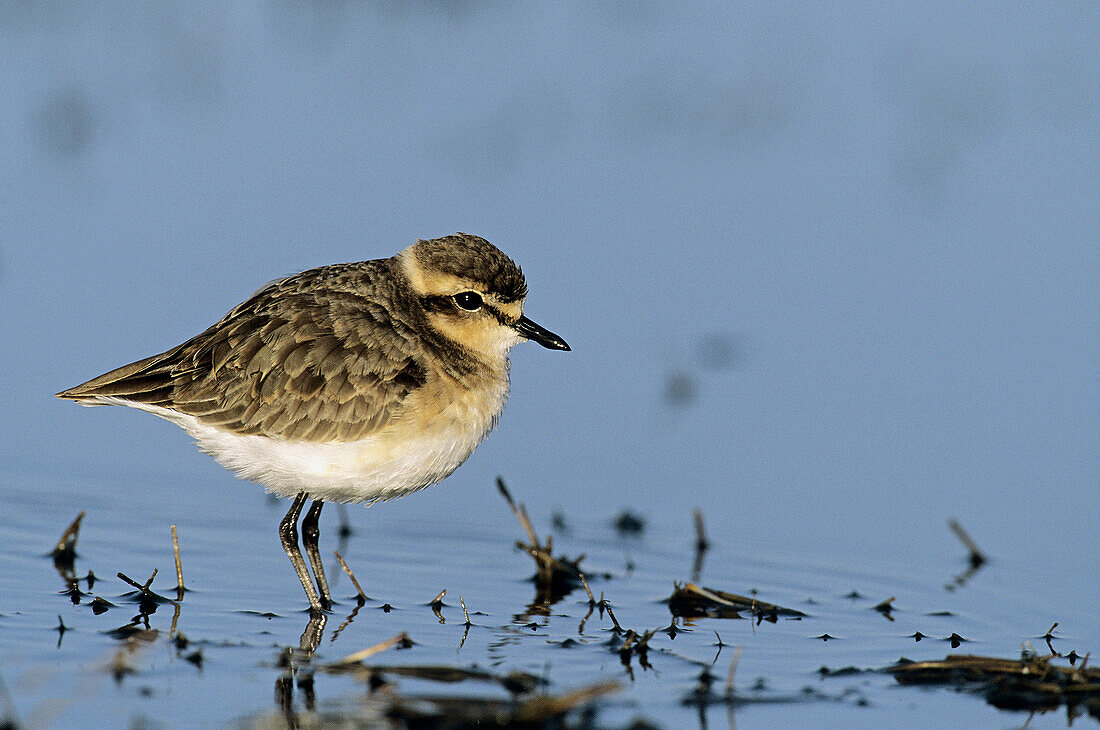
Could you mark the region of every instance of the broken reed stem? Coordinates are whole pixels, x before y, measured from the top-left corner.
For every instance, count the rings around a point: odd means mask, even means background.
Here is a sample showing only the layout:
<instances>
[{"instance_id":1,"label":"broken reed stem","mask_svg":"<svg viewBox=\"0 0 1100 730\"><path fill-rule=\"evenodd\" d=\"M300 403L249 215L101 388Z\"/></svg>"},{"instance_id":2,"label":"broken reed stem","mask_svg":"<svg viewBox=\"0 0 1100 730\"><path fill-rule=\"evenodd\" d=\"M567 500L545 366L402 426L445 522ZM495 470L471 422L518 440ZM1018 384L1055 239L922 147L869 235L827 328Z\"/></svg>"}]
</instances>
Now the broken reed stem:
<instances>
[{"instance_id":1,"label":"broken reed stem","mask_svg":"<svg viewBox=\"0 0 1100 730\"><path fill-rule=\"evenodd\" d=\"M403 632L393 637L363 650L348 655L343 658L332 663L330 666L336 667L359 663L363 660L389 649L400 643L410 641L407 633Z\"/></svg>"},{"instance_id":2,"label":"broken reed stem","mask_svg":"<svg viewBox=\"0 0 1100 730\"><path fill-rule=\"evenodd\" d=\"M119 578L133 587L145 593L149 592L149 587L157 574L159 569L154 569L150 577L143 586L128 576L121 572L116 573L118 578Z\"/></svg>"},{"instance_id":3,"label":"broken reed stem","mask_svg":"<svg viewBox=\"0 0 1100 730\"><path fill-rule=\"evenodd\" d=\"M613 680L587 686L560 696L536 695L521 705L511 719L518 726L544 726L549 718L554 718L573 709L578 708L595 699L619 691L619 684Z\"/></svg>"},{"instance_id":4,"label":"broken reed stem","mask_svg":"<svg viewBox=\"0 0 1100 730\"><path fill-rule=\"evenodd\" d=\"M579 571L579 576L583 586L587 594L589 601L589 607L594 606L596 602L588 584L584 573Z\"/></svg>"},{"instance_id":5,"label":"broken reed stem","mask_svg":"<svg viewBox=\"0 0 1100 730\"><path fill-rule=\"evenodd\" d=\"M987 558L982 551L971 537L956 519L952 518L948 520L948 525L951 530L969 552L969 560L972 567L977 567L987 562Z\"/></svg>"},{"instance_id":6,"label":"broken reed stem","mask_svg":"<svg viewBox=\"0 0 1100 730\"><path fill-rule=\"evenodd\" d=\"M727 677L725 689L727 698L734 696L734 685L736 673L743 649L741 646L737 646L734 650Z\"/></svg>"},{"instance_id":7,"label":"broken reed stem","mask_svg":"<svg viewBox=\"0 0 1100 730\"><path fill-rule=\"evenodd\" d=\"M183 578L177 530L177 526L173 524L171 527L171 531L175 564L177 579L177 600L182 600L185 590Z\"/></svg>"},{"instance_id":8,"label":"broken reed stem","mask_svg":"<svg viewBox=\"0 0 1100 730\"><path fill-rule=\"evenodd\" d=\"M464 615L465 622L465 626L469 627L471 624L468 612L462 596L460 594L460 604L462 608Z\"/></svg>"},{"instance_id":9,"label":"broken reed stem","mask_svg":"<svg viewBox=\"0 0 1100 730\"><path fill-rule=\"evenodd\" d=\"M606 610L613 623L614 629L618 631L623 631L614 614L609 603L605 600L601 602L603 606Z\"/></svg>"},{"instance_id":10,"label":"broken reed stem","mask_svg":"<svg viewBox=\"0 0 1100 730\"><path fill-rule=\"evenodd\" d=\"M143 596L156 600L162 600L178 606L180 602L158 595L149 588L158 573L159 569L154 569L148 580L144 584L140 584L122 572L116 573L117 577L141 592Z\"/></svg>"},{"instance_id":11,"label":"broken reed stem","mask_svg":"<svg viewBox=\"0 0 1100 730\"><path fill-rule=\"evenodd\" d=\"M81 511L73 521L61 535L52 553L55 556L75 551L75 546L81 523L87 512Z\"/></svg>"},{"instance_id":12,"label":"broken reed stem","mask_svg":"<svg viewBox=\"0 0 1100 730\"><path fill-rule=\"evenodd\" d=\"M337 550L333 552L341 565L343 570L347 574L357 591L357 598L361 601L365 602L368 599L350 568Z\"/></svg>"},{"instance_id":13,"label":"broken reed stem","mask_svg":"<svg viewBox=\"0 0 1100 730\"><path fill-rule=\"evenodd\" d=\"M702 510L696 508L693 513L696 536L696 548L697 552L705 552L709 547L709 542L706 536Z\"/></svg>"},{"instance_id":14,"label":"broken reed stem","mask_svg":"<svg viewBox=\"0 0 1100 730\"><path fill-rule=\"evenodd\" d=\"M515 515L528 535L532 545L538 546L540 543L529 518L525 506L521 504L517 505L513 499L502 478L498 476L497 481L498 490L506 500Z\"/></svg>"}]
</instances>

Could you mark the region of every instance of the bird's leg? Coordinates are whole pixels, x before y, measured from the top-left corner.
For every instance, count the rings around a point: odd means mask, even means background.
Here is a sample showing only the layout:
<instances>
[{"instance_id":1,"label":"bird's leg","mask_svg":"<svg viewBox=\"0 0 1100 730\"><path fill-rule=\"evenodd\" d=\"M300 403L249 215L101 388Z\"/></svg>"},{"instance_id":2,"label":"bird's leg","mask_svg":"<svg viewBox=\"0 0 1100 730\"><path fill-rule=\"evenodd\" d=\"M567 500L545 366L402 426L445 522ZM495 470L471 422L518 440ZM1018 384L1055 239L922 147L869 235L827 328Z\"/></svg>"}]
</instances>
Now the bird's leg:
<instances>
[{"instance_id":1,"label":"bird's leg","mask_svg":"<svg viewBox=\"0 0 1100 730\"><path fill-rule=\"evenodd\" d=\"M309 575L298 544L297 522L307 496L303 491L295 497L294 502L279 526L279 532L283 547L295 570L309 599L312 612L317 613L324 610L315 587Z\"/></svg>"},{"instance_id":2,"label":"bird's leg","mask_svg":"<svg viewBox=\"0 0 1100 730\"><path fill-rule=\"evenodd\" d=\"M319 499L315 499L302 522L302 542L314 573L321 603L326 610L332 607L331 597L318 546L319 534L319 516L324 503Z\"/></svg>"}]
</instances>

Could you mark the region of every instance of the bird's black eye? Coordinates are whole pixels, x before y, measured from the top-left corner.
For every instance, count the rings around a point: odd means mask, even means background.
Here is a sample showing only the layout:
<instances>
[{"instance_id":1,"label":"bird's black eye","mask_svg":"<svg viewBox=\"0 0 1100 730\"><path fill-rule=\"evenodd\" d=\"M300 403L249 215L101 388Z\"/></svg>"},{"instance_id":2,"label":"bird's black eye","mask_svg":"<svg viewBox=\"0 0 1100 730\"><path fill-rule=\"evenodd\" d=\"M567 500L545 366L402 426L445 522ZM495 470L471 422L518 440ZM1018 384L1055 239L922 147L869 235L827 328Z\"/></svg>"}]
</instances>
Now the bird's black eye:
<instances>
[{"instance_id":1,"label":"bird's black eye","mask_svg":"<svg viewBox=\"0 0 1100 730\"><path fill-rule=\"evenodd\" d=\"M470 291L454 294L453 299L458 306L463 309L471 312L476 311L483 305L483 299L478 293Z\"/></svg>"}]
</instances>

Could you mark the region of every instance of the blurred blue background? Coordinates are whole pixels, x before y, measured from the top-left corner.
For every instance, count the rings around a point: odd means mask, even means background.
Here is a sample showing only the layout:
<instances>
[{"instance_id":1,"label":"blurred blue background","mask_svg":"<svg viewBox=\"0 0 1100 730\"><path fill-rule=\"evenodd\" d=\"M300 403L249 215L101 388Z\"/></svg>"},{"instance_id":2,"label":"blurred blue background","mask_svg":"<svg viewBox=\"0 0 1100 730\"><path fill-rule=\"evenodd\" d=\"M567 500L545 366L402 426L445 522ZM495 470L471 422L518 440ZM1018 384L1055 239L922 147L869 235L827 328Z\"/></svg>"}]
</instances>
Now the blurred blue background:
<instances>
[{"instance_id":1,"label":"blurred blue background","mask_svg":"<svg viewBox=\"0 0 1100 730\"><path fill-rule=\"evenodd\" d=\"M2 3L0 28L0 253L2 468L8 480L39 485L80 508L100 497L78 484L115 482L149 509L176 520L184 487L215 511L263 496L196 452L175 427L124 409L85 410L53 399L52 393L191 337L270 279L322 264L389 256L415 240L461 231L483 235L518 260L530 280L527 314L571 343L571 354L525 345L514 351L513 396L497 431L443 487L351 518L364 526L386 511L396 520L504 520L491 480L502 473L533 510L602 519L627 506L689 539L691 507L704 507L713 540L752 545L755 552L841 565L882 559L894 572L930 559L954 565L962 551L943 523L956 515L991 555L1034 570L1039 587L1072 591L1095 606L1097 558L1100 337L1100 6L1090 3L1016 5L936 3L878 8L805 3L701 4L318 3Z\"/></svg>"}]
</instances>

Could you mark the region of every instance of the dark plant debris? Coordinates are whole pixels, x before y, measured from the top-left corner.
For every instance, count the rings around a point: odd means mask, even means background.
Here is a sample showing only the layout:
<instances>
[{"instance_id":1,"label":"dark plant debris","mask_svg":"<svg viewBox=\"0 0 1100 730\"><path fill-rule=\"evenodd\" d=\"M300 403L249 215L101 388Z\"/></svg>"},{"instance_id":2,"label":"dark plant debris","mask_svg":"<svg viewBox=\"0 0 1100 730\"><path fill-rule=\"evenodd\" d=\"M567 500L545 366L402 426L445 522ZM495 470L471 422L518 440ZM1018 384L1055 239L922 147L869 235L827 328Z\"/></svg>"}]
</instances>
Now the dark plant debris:
<instances>
[{"instance_id":1,"label":"dark plant debris","mask_svg":"<svg viewBox=\"0 0 1100 730\"><path fill-rule=\"evenodd\" d=\"M497 674L483 669L472 667L468 668L433 664L409 665L370 665L363 663L368 659L392 648L402 649L411 647L413 643L407 634L403 633L336 661L318 666L318 670L330 674L348 675L375 688L389 684L386 678L391 676L412 678L432 682L449 684L472 681L499 685L514 696L526 695L545 685L545 681L538 676L517 671L504 674Z\"/></svg>"},{"instance_id":2,"label":"dark plant debris","mask_svg":"<svg viewBox=\"0 0 1100 730\"><path fill-rule=\"evenodd\" d=\"M955 535L963 544L968 550L968 557L969 563L972 568L977 568L985 564L989 560L969 534L956 519L952 518L948 522L949 527Z\"/></svg>"},{"instance_id":3,"label":"dark plant debris","mask_svg":"<svg viewBox=\"0 0 1100 730\"><path fill-rule=\"evenodd\" d=\"M444 606L443 599L447 592L445 588L435 596L435 597L428 605L432 610L440 624L445 624L445 619L442 614L442 609Z\"/></svg>"},{"instance_id":4,"label":"dark plant debris","mask_svg":"<svg viewBox=\"0 0 1100 730\"><path fill-rule=\"evenodd\" d=\"M76 544L79 534L80 527L86 512L82 510L62 534L50 554L59 571L72 572L76 553Z\"/></svg>"},{"instance_id":5,"label":"dark plant debris","mask_svg":"<svg viewBox=\"0 0 1100 730\"><path fill-rule=\"evenodd\" d=\"M645 531L645 519L628 509L625 509L614 519L613 524L617 532L622 536L639 536Z\"/></svg>"},{"instance_id":6,"label":"dark plant debris","mask_svg":"<svg viewBox=\"0 0 1100 730\"><path fill-rule=\"evenodd\" d=\"M1055 651L1052 644L1052 640L1056 638L1053 633L1055 628L1060 624L1056 621L1041 638L1045 641L1049 650L1052 655L1058 655L1058 652Z\"/></svg>"},{"instance_id":7,"label":"dark plant debris","mask_svg":"<svg viewBox=\"0 0 1100 730\"><path fill-rule=\"evenodd\" d=\"M1019 659L1007 659L969 655L947 656L944 660L916 662L901 658L898 663L881 671L893 675L900 684L952 686L960 691L968 691L983 696L989 704L1001 709L1043 712L1055 710L1064 705L1070 720L1085 710L1095 718L1100 719L1100 668L1086 668L1087 661L1079 667L1065 667L1054 664L1055 656L1040 656L1030 651L1024 651Z\"/></svg>"},{"instance_id":8,"label":"dark plant debris","mask_svg":"<svg viewBox=\"0 0 1100 730\"><path fill-rule=\"evenodd\" d=\"M506 500L527 534L530 542L517 541L516 546L528 553L535 560L537 569L534 579L537 593L535 603L544 606L551 605L559 601L582 584L582 575L580 565L584 555L571 559L564 556L553 557L553 536L548 535L544 544L540 541L533 528L525 506L514 501L502 478L497 477L497 488Z\"/></svg>"},{"instance_id":9,"label":"dark plant debris","mask_svg":"<svg viewBox=\"0 0 1100 730\"><path fill-rule=\"evenodd\" d=\"M803 612L761 601L753 597L748 597L708 588L698 586L692 583L682 585L675 583L672 595L667 599L670 611L674 616L685 618L698 618L702 617L734 619L752 617L759 623L763 621L776 622L780 617L798 619L807 616Z\"/></svg>"},{"instance_id":10,"label":"dark plant debris","mask_svg":"<svg viewBox=\"0 0 1100 730\"><path fill-rule=\"evenodd\" d=\"M346 675L363 683L363 717L384 717L401 727L534 727L591 728L603 697L618 689L614 682L600 682L562 693L550 693L549 666L543 676L520 672L500 673L488 667L422 663L376 665L367 661L382 651L408 649L415 643L404 633L333 662L319 663L314 652L326 626L324 616L311 617L297 649L286 647L278 665L282 674L276 681L276 700L289 724L297 725L302 708L323 723L326 715L317 713L314 683L326 675ZM536 601L513 620L512 628L541 632L546 622L522 623L533 616L550 616L550 606L581 586L587 595L587 613L581 621L576 638L545 637L550 644L564 648L591 645L616 655L632 681L635 666L651 670L650 658L684 657L649 642L660 632L672 640L684 631L682 618L748 618L759 623L806 617L803 612L758 600L753 590L747 597L699 585L698 576L709 545L701 511L694 511L695 564L691 583L677 584L667 600L673 619L666 628L638 630L622 627L602 591L597 601L580 566L583 555L573 559L553 555L552 535L540 540L524 505L515 503L502 480L497 485L529 539L515 543L536 561ZM1100 719L1100 670L1088 667L1089 658L1073 651L1061 656L1054 649L1056 622L1041 637L1051 655L1039 656L1029 646L1018 660L961 655L931 662L913 662L903 658L887 669L820 668L820 678L842 677L873 671L893 675L899 683L949 686L983 696L997 708L1045 712L1065 706L1070 720L1084 712ZM137 591L126 595L141 611L126 625L105 633L121 643L105 669L119 682L136 671L132 659L142 646L165 641L177 656L202 671L205 641L193 642L176 629L185 590L177 529L171 526L177 581L175 601L151 591L156 569L143 584L120 572L117 576ZM810 686L798 693L775 694L762 676L740 693L733 688L741 648L736 646L726 681L711 672L726 645L715 631L717 652L709 665L702 661L698 684L682 701L704 711L711 703L731 708L744 703L771 702L840 701L867 704L867 699L854 688L832 695ZM82 511L64 532L50 555L66 583L65 593L77 604L89 597L96 579L89 569L85 594L73 569ZM477 686L452 697L436 690L408 695L397 688L404 678L441 685L462 683L492 685L488 697ZM960 587L987 559L956 521L948 524L970 552L970 570L952 584ZM338 551L335 555L356 589L354 610L332 637L333 642L369 599ZM621 534L640 534L645 522L627 509L614 521ZM163 602L175 607L169 631L150 628L150 617ZM585 635L585 622L598 611L601 621L606 613L612 625L601 632L606 641ZM443 624L445 589L426 604ZM464 600L460 595L464 630L459 646L461 650L472 625ZM895 597L872 606L892 622ZM88 604L96 616L115 606L97 596ZM941 639L956 648L969 639L954 633ZM58 644L70 628L58 615ZM825 632L812 638L828 643L836 637ZM564 516L557 514L554 530L564 530ZM928 637L919 631L908 636L918 643ZM853 590L846 598L862 601L866 597ZM929 615L943 618L954 615L945 611ZM387 603L379 607L385 614L394 609ZM330 718L354 722L354 715ZM500 699L502 688L512 698Z\"/></svg>"},{"instance_id":11,"label":"dark plant debris","mask_svg":"<svg viewBox=\"0 0 1100 730\"><path fill-rule=\"evenodd\" d=\"M137 595L137 599L139 606L139 611L143 614L149 614L154 613L159 605L168 603L178 605L178 601L162 596L154 592L150 588L151 584L159 571L156 568L144 584L140 584L128 576L121 572L117 573L117 577L132 586L138 591Z\"/></svg>"},{"instance_id":12,"label":"dark plant debris","mask_svg":"<svg viewBox=\"0 0 1100 730\"><path fill-rule=\"evenodd\" d=\"M349 578L356 589L357 593L356 600L359 606L363 605L370 599L364 592L351 569L338 551L334 551L335 556L339 562L342 568Z\"/></svg>"},{"instance_id":13,"label":"dark plant debris","mask_svg":"<svg viewBox=\"0 0 1100 730\"><path fill-rule=\"evenodd\" d=\"M398 696L393 698L385 714L395 724L412 728L447 728L451 730L490 727L504 727L520 729L565 728L592 728L591 718L598 700L619 690L616 682L600 682L558 695L534 694L519 701L482 697Z\"/></svg>"},{"instance_id":14,"label":"dark plant debris","mask_svg":"<svg viewBox=\"0 0 1100 730\"><path fill-rule=\"evenodd\" d=\"M943 640L950 643L952 648L957 648L963 643L969 641L969 640L961 636L957 633L953 633L947 637Z\"/></svg>"},{"instance_id":15,"label":"dark plant debris","mask_svg":"<svg viewBox=\"0 0 1100 730\"><path fill-rule=\"evenodd\" d=\"M972 538L957 520L952 518L948 521L948 525L951 530L968 551L968 568L956 576L943 587L948 591L953 591L964 586L988 561L987 557Z\"/></svg>"},{"instance_id":16,"label":"dark plant debris","mask_svg":"<svg viewBox=\"0 0 1100 730\"><path fill-rule=\"evenodd\" d=\"M874 670L864 669L849 665L845 667L834 669L824 666L818 668L818 674L823 678L829 678L853 676L870 672Z\"/></svg>"},{"instance_id":17,"label":"dark plant debris","mask_svg":"<svg viewBox=\"0 0 1100 730\"><path fill-rule=\"evenodd\" d=\"M695 550L691 578L692 583L699 583L706 552L708 551L710 544L707 538L705 529L704 518L702 510L696 508L693 513L693 519L695 531Z\"/></svg>"},{"instance_id":18,"label":"dark plant debris","mask_svg":"<svg viewBox=\"0 0 1100 730\"><path fill-rule=\"evenodd\" d=\"M170 527L172 539L176 574L177 578L177 585L175 589L177 596L176 601L182 601L184 594L187 590L184 584L178 537L177 526L173 524Z\"/></svg>"},{"instance_id":19,"label":"dark plant debris","mask_svg":"<svg viewBox=\"0 0 1100 730\"><path fill-rule=\"evenodd\" d=\"M749 688L749 693L736 691L735 676L741 653L741 647L736 647L724 685L720 692L713 688L718 679L708 668L704 669L698 678L696 687L680 700L684 705L697 706L702 712L712 705L724 706L732 708L743 705L800 703L812 701L840 702L851 701L858 705L866 704L866 698L857 691L849 690L833 695L824 692L815 687L807 686L797 693L776 693L770 690L765 678L757 678ZM854 667L832 670L822 666L817 673L822 677L846 677L864 672Z\"/></svg>"}]
</instances>

